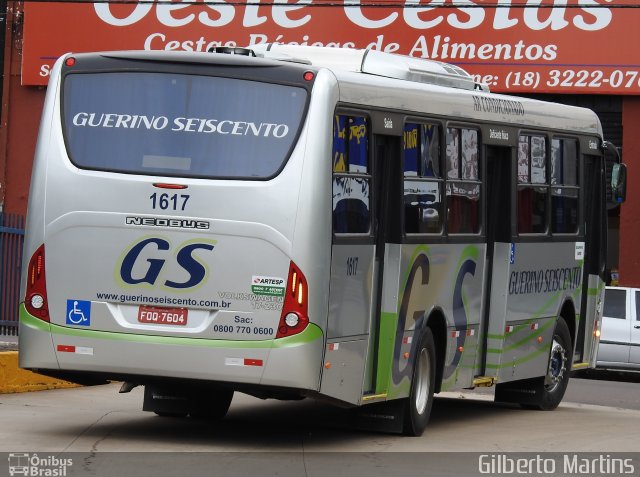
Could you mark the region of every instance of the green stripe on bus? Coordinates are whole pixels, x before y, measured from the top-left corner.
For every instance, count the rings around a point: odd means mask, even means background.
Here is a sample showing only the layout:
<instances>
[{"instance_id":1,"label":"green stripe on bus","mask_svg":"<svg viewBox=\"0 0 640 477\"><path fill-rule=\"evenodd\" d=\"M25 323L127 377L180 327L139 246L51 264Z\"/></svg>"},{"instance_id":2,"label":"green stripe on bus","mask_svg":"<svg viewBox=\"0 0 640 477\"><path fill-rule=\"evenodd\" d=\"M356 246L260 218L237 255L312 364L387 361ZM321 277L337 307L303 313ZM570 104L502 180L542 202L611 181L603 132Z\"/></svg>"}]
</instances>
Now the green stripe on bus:
<instances>
[{"instance_id":1,"label":"green stripe on bus","mask_svg":"<svg viewBox=\"0 0 640 477\"><path fill-rule=\"evenodd\" d=\"M396 313L381 312L379 340L378 347L378 366L376 372L376 394L384 393L388 392L391 375L391 369L393 362L393 355L398 318Z\"/></svg>"},{"instance_id":2,"label":"green stripe on bus","mask_svg":"<svg viewBox=\"0 0 640 477\"><path fill-rule=\"evenodd\" d=\"M550 344L546 346L518 359L502 364L486 364L486 368L495 369L500 369L514 366L522 364L537 358L544 353L548 353L550 349Z\"/></svg>"},{"instance_id":3,"label":"green stripe on bus","mask_svg":"<svg viewBox=\"0 0 640 477\"><path fill-rule=\"evenodd\" d=\"M552 325L555 325L555 320L548 320L544 325L540 326L537 330L533 330L533 332L524 338L517 342L507 347L503 348L503 352L510 351L519 347L532 340L537 338L542 331L548 328Z\"/></svg>"},{"instance_id":4,"label":"green stripe on bus","mask_svg":"<svg viewBox=\"0 0 640 477\"><path fill-rule=\"evenodd\" d=\"M261 349L295 347L323 338L322 330L316 325L311 322L302 333L293 336L277 339L254 341L237 341L205 338L175 337L114 332L86 329L70 328L45 322L30 315L22 304L20 308L20 320L25 326L42 331L58 335L73 336L83 338L160 344L215 348L244 348Z\"/></svg>"}]
</instances>

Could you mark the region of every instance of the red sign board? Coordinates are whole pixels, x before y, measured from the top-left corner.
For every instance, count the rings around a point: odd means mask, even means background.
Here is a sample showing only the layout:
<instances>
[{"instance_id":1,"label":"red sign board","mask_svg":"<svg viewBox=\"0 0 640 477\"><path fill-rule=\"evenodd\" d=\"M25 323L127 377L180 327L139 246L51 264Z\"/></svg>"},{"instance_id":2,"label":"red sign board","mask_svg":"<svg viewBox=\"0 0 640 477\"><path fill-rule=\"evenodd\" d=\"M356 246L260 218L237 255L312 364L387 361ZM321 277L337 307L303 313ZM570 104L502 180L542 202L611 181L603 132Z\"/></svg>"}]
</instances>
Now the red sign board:
<instances>
[{"instance_id":1,"label":"red sign board","mask_svg":"<svg viewBox=\"0 0 640 477\"><path fill-rule=\"evenodd\" d=\"M127 49L206 51L211 46L248 46L259 43L274 42L353 48L370 48L453 63L462 67L496 91L640 95L640 15L639 0L264 0L146 0L126 3L39 3L25 2L22 84L45 85L54 59L68 51L76 52Z\"/></svg>"}]
</instances>

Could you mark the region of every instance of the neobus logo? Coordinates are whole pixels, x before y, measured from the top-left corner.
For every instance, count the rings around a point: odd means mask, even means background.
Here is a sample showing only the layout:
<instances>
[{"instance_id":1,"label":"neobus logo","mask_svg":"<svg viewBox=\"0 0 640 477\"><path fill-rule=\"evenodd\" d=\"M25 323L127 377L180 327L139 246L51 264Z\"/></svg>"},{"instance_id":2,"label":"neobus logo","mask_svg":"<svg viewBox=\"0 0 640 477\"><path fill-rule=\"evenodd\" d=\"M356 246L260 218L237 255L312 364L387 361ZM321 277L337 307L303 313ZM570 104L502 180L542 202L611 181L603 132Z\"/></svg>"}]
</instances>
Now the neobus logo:
<instances>
[{"instance_id":1,"label":"neobus logo","mask_svg":"<svg viewBox=\"0 0 640 477\"><path fill-rule=\"evenodd\" d=\"M136 243L127 250L118 271L120 279L127 285L142 285L155 286L161 276L169 257L176 261L177 265L189 274L186 281L175 281L167 277L160 285L173 289L184 290L198 286L203 283L208 273L208 267L193 255L198 251L212 251L216 242L204 240L200 242L189 241L178 246L174 251L169 241L159 237L150 237Z\"/></svg>"},{"instance_id":2,"label":"neobus logo","mask_svg":"<svg viewBox=\"0 0 640 477\"><path fill-rule=\"evenodd\" d=\"M134 216L127 216L124 222L128 225L153 226L160 227L186 228L187 229L210 229L210 224L206 221L202 221L186 219L162 218Z\"/></svg>"}]
</instances>

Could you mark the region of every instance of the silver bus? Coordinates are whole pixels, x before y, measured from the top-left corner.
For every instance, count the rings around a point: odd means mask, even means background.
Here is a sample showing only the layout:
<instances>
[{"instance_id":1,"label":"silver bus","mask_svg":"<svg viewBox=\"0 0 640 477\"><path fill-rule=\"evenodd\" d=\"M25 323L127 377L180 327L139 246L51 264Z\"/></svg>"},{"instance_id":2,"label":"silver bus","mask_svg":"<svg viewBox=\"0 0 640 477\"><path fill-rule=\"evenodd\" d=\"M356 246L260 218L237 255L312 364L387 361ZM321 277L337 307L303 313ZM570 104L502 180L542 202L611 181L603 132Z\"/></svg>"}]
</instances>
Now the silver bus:
<instances>
[{"instance_id":1,"label":"silver bus","mask_svg":"<svg viewBox=\"0 0 640 477\"><path fill-rule=\"evenodd\" d=\"M221 49L208 53L138 51L66 54L57 61L49 83L33 167L24 255L20 313L20 366L82 384L121 380L123 392L145 385L143 409L165 416L224 417L236 391L264 398L320 398L345 406L391 409L396 430L420 436L428 420L435 392L496 385L495 400L551 410L562 401L571 370L594 366L601 321L605 263L607 194L611 195L605 164L615 160L615 148L603 142L601 124L592 110L494 94L457 66L373 51L262 44L252 49Z\"/></svg>"}]
</instances>

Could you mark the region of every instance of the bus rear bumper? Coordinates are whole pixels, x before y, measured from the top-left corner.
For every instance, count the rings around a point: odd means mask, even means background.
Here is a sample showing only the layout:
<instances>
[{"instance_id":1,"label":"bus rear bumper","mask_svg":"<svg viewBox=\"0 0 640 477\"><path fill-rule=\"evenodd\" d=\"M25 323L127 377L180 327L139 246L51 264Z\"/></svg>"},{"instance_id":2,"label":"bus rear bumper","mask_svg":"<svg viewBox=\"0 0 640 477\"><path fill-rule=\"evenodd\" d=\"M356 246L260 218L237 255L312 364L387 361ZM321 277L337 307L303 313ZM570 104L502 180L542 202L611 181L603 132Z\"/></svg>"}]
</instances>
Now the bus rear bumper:
<instances>
[{"instance_id":1,"label":"bus rear bumper","mask_svg":"<svg viewBox=\"0 0 640 477\"><path fill-rule=\"evenodd\" d=\"M232 341L108 332L85 329L69 328L44 322L32 316L21 305L20 318L20 343L19 364L22 369L43 370L43 374L52 374L59 370L59 375L100 376L105 379L120 380L128 376L136 376L144 380L179 379L264 386L284 387L317 391L319 387L324 339L321 329L312 323L300 334L283 339L258 341Z\"/></svg>"}]
</instances>

